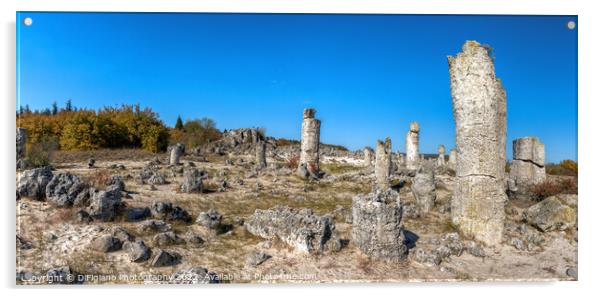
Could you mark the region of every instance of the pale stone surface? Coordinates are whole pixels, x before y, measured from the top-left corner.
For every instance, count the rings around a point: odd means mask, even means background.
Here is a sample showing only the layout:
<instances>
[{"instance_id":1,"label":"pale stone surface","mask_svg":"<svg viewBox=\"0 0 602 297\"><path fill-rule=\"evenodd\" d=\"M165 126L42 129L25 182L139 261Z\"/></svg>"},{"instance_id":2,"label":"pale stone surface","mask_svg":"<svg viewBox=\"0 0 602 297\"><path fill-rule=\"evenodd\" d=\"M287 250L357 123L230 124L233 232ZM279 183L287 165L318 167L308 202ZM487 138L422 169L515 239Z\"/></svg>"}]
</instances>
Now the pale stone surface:
<instances>
[{"instance_id":1,"label":"pale stone surface","mask_svg":"<svg viewBox=\"0 0 602 297\"><path fill-rule=\"evenodd\" d=\"M169 164L172 165L176 165L180 164L180 161L179 160L182 154L184 153L185 147L183 144L179 143L178 143L171 147L170 154L170 159Z\"/></svg>"},{"instance_id":2,"label":"pale stone surface","mask_svg":"<svg viewBox=\"0 0 602 297\"><path fill-rule=\"evenodd\" d=\"M434 206L436 198L436 188L434 172L432 170L427 172L421 172L417 173L413 180L411 187L412 192L416 200L416 205L420 214L423 215L427 214Z\"/></svg>"},{"instance_id":3,"label":"pale stone surface","mask_svg":"<svg viewBox=\"0 0 602 297\"><path fill-rule=\"evenodd\" d=\"M545 146L535 137L524 137L513 140L513 158L509 173L510 190L511 196L518 198L529 198L529 191L532 186L546 180L545 163Z\"/></svg>"},{"instance_id":4,"label":"pale stone surface","mask_svg":"<svg viewBox=\"0 0 602 297\"><path fill-rule=\"evenodd\" d=\"M369 147L365 147L363 151L364 157L364 166L369 167L373 165L374 159L374 151Z\"/></svg>"},{"instance_id":5,"label":"pale stone surface","mask_svg":"<svg viewBox=\"0 0 602 297\"><path fill-rule=\"evenodd\" d=\"M376 149L375 172L376 180L376 184L377 188L382 189L387 189L389 186L389 178L391 171L391 141L389 137L384 141L377 141Z\"/></svg>"},{"instance_id":6,"label":"pale stone surface","mask_svg":"<svg viewBox=\"0 0 602 297\"><path fill-rule=\"evenodd\" d=\"M448 168L455 171L456 169L457 157L457 153L456 149L452 149L449 151L448 164Z\"/></svg>"},{"instance_id":7,"label":"pale stone surface","mask_svg":"<svg viewBox=\"0 0 602 297\"><path fill-rule=\"evenodd\" d=\"M352 243L368 256L379 259L394 261L400 261L406 257L407 247L405 244L405 238L403 230L402 216L403 212L401 201L398 193L390 189L382 191L378 190L367 195L356 196L353 198L352 213L353 218L352 233Z\"/></svg>"},{"instance_id":8,"label":"pale stone surface","mask_svg":"<svg viewBox=\"0 0 602 297\"><path fill-rule=\"evenodd\" d=\"M442 167L446 166L445 155L445 146L441 144L438 148L438 153L437 166Z\"/></svg>"},{"instance_id":9,"label":"pale stone surface","mask_svg":"<svg viewBox=\"0 0 602 297\"><path fill-rule=\"evenodd\" d=\"M299 169L305 167L309 173L314 175L318 173L320 169L319 166L319 154L320 132L321 121L315 118L315 109L305 109L303 113L303 119L301 137L301 150L299 164Z\"/></svg>"},{"instance_id":10,"label":"pale stone surface","mask_svg":"<svg viewBox=\"0 0 602 297\"><path fill-rule=\"evenodd\" d=\"M256 156L256 168L258 169L262 169L267 167L266 154L266 143L263 141L259 141L256 146L255 154Z\"/></svg>"},{"instance_id":11,"label":"pale stone surface","mask_svg":"<svg viewBox=\"0 0 602 297\"><path fill-rule=\"evenodd\" d=\"M26 165L25 161L26 153L27 130L24 128L17 128L16 131L16 159L17 169L25 169Z\"/></svg>"},{"instance_id":12,"label":"pale stone surface","mask_svg":"<svg viewBox=\"0 0 602 297\"><path fill-rule=\"evenodd\" d=\"M493 62L487 48L474 41L468 41L463 45L462 52L455 57L448 57L454 117L456 124L456 143L458 151L456 169L457 183L452 200L452 220L462 232L469 234L489 245L501 243L504 220L504 206L507 199L504 183L506 128L506 94L500 80L496 78Z\"/></svg>"},{"instance_id":13,"label":"pale stone surface","mask_svg":"<svg viewBox=\"0 0 602 297\"><path fill-rule=\"evenodd\" d=\"M411 169L418 169L421 159L419 155L419 126L417 122L410 123L410 129L406 137L406 168Z\"/></svg>"}]
</instances>

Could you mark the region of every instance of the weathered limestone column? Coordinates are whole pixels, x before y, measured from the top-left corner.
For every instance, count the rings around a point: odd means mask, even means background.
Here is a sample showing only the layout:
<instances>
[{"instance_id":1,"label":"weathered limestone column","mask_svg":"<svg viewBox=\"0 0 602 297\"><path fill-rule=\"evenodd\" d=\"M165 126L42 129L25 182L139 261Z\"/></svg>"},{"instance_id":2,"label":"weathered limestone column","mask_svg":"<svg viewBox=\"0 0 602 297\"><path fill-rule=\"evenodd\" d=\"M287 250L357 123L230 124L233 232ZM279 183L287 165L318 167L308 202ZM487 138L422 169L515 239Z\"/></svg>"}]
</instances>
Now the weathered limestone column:
<instances>
[{"instance_id":1,"label":"weathered limestone column","mask_svg":"<svg viewBox=\"0 0 602 297\"><path fill-rule=\"evenodd\" d=\"M474 41L468 41L463 45L462 52L455 57L448 57L453 108L456 125L456 146L458 151L456 171L457 183L452 199L452 221L464 233L474 235L475 239L491 245L501 242L504 222L504 205L507 200L504 183L506 131L506 94L499 79L495 76L494 65L487 48Z\"/></svg>"},{"instance_id":2,"label":"weathered limestone column","mask_svg":"<svg viewBox=\"0 0 602 297\"><path fill-rule=\"evenodd\" d=\"M443 167L446 165L445 156L445 146L441 144L438 148L438 153L437 166L442 167Z\"/></svg>"},{"instance_id":3,"label":"weathered limestone column","mask_svg":"<svg viewBox=\"0 0 602 297\"><path fill-rule=\"evenodd\" d=\"M256 157L256 168L259 170L264 168L267 166L266 155L265 150L266 152L266 145L265 141L259 141L256 145L255 151Z\"/></svg>"},{"instance_id":4,"label":"weathered limestone column","mask_svg":"<svg viewBox=\"0 0 602 297\"><path fill-rule=\"evenodd\" d=\"M416 122L412 122L410 125L410 129L406 137L406 168L411 169L418 169L420 164L419 147L419 124Z\"/></svg>"},{"instance_id":5,"label":"weathered limestone column","mask_svg":"<svg viewBox=\"0 0 602 297\"><path fill-rule=\"evenodd\" d=\"M513 140L513 159L511 164L509 177L510 181L510 190L513 195L519 198L528 198L528 194L531 186L546 180L545 163L545 148L538 138L534 137L524 137Z\"/></svg>"},{"instance_id":6,"label":"weathered limestone column","mask_svg":"<svg viewBox=\"0 0 602 297\"><path fill-rule=\"evenodd\" d=\"M308 108L303 111L303 119L301 135L301 151L299 163L299 171L301 174L303 166L310 174L315 175L319 172L319 154L320 132L321 121L315 118L315 109Z\"/></svg>"},{"instance_id":7,"label":"weathered limestone column","mask_svg":"<svg viewBox=\"0 0 602 297\"><path fill-rule=\"evenodd\" d=\"M413 179L411 187L411 190L415 198L418 211L422 215L426 215L434 206L436 198L436 191L435 176L433 171L429 171L425 172L418 172Z\"/></svg>"},{"instance_id":8,"label":"weathered limestone column","mask_svg":"<svg viewBox=\"0 0 602 297\"><path fill-rule=\"evenodd\" d=\"M369 167L370 167L373 165L374 159L374 151L369 147L365 147L363 151L364 157L364 166Z\"/></svg>"},{"instance_id":9,"label":"weathered limestone column","mask_svg":"<svg viewBox=\"0 0 602 297\"><path fill-rule=\"evenodd\" d=\"M455 171L456 169L457 157L457 153L456 149L452 149L449 151L448 164L448 168Z\"/></svg>"},{"instance_id":10,"label":"weathered limestone column","mask_svg":"<svg viewBox=\"0 0 602 297\"><path fill-rule=\"evenodd\" d=\"M391 170L391 140L387 137L385 141L377 140L376 150L375 169L376 181L376 185L378 189L389 189L389 178Z\"/></svg>"},{"instance_id":11,"label":"weathered limestone column","mask_svg":"<svg viewBox=\"0 0 602 297\"><path fill-rule=\"evenodd\" d=\"M26 152L27 130L24 128L17 128L16 131L16 167L19 169L25 169L26 165L25 162Z\"/></svg>"},{"instance_id":12,"label":"weathered limestone column","mask_svg":"<svg viewBox=\"0 0 602 297\"><path fill-rule=\"evenodd\" d=\"M184 152L185 150L185 146L181 143L176 143L175 145L171 147L170 154L170 159L169 164L172 165L176 165L180 164L180 161L179 160L181 156Z\"/></svg>"},{"instance_id":13,"label":"weathered limestone column","mask_svg":"<svg viewBox=\"0 0 602 297\"><path fill-rule=\"evenodd\" d=\"M352 243L360 249L365 254L373 258L397 262L403 260L406 256L407 248L403 231L402 215L403 213L401 200L398 193L390 189L382 191L379 190L364 196L363 195L355 196L352 202L352 215L353 219L352 230Z\"/></svg>"}]
</instances>

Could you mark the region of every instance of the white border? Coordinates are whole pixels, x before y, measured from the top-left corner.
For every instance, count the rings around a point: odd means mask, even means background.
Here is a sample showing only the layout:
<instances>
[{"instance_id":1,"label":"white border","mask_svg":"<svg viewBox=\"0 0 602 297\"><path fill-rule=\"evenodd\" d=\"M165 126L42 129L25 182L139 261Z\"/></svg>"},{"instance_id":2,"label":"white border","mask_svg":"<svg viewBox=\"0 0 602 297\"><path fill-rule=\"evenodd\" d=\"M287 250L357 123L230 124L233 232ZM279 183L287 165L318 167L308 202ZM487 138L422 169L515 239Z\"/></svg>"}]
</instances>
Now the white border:
<instances>
[{"instance_id":1,"label":"white border","mask_svg":"<svg viewBox=\"0 0 602 297\"><path fill-rule=\"evenodd\" d=\"M602 214L602 197L599 192L598 168L602 168L599 150L600 146L601 108L600 74L602 49L600 45L601 12L594 1L527 0L485 1L454 0L450 1L434 0L411 1L305 0L256 1L234 0L197 1L175 0L78 0L2 0L1 27L2 37L0 44L1 55L0 88L4 99L1 111L2 164L4 164L0 179L2 186L2 231L3 237L0 281L4 290L14 288L14 201L14 169L15 151L13 147L15 115L15 11L82 11L197 12L356 13L454 14L548 14L579 15L579 123L580 203L579 282L539 283L455 283L389 284L306 285L236 286L207 288L213 292L189 291L182 288L172 294L216 294L236 295L255 293L269 296L323 294L342 296L350 294L374 295L377 288L383 294L448 296L451 292L468 296L557 295L572 296L589 290L599 294L600 282L600 229L602 225L598 219ZM110 291L77 288L69 290L54 288L43 293L37 287L32 290L22 290L13 293L25 296L44 294L77 294L96 295L115 294ZM134 291L120 293L150 296L160 296L171 293L172 287L133 287Z\"/></svg>"}]
</instances>

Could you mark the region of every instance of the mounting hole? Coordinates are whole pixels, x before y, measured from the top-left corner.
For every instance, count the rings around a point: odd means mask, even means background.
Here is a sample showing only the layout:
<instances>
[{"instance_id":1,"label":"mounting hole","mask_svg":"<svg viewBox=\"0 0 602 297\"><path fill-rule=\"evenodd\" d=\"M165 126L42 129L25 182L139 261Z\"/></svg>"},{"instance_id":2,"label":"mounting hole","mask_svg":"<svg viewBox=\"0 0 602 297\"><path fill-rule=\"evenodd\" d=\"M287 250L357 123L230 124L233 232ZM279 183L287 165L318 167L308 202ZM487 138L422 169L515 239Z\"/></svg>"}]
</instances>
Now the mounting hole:
<instances>
[{"instance_id":1,"label":"mounting hole","mask_svg":"<svg viewBox=\"0 0 602 297\"><path fill-rule=\"evenodd\" d=\"M567 21L567 28L571 30L575 29L576 25L577 24L573 21L569 21L568 23Z\"/></svg>"}]
</instances>

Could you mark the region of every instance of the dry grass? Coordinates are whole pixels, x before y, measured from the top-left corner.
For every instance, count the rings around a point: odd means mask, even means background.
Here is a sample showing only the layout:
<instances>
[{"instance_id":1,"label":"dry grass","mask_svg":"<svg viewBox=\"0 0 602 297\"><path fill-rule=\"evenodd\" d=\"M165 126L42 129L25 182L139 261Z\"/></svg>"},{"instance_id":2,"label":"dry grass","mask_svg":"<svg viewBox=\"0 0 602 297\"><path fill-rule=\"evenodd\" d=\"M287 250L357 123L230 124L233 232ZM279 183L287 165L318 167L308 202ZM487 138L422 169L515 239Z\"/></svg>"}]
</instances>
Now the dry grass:
<instances>
[{"instance_id":1,"label":"dry grass","mask_svg":"<svg viewBox=\"0 0 602 297\"><path fill-rule=\"evenodd\" d=\"M56 151L52 156L52 163L68 163L85 162L89 159L93 158L97 161L119 161L140 160L151 159L157 157L164 156L161 154L157 154L147 151L139 149L98 149L100 150L82 151Z\"/></svg>"},{"instance_id":2,"label":"dry grass","mask_svg":"<svg viewBox=\"0 0 602 297\"><path fill-rule=\"evenodd\" d=\"M576 179L570 178L563 178L561 179L555 179L557 180L548 179L541 183L535 185L531 187L530 192L534 200L539 201L551 196L559 194L578 194L578 187Z\"/></svg>"},{"instance_id":3,"label":"dry grass","mask_svg":"<svg viewBox=\"0 0 602 297\"><path fill-rule=\"evenodd\" d=\"M285 165L287 168L295 170L298 166L299 164L300 156L298 155L293 155L286 160Z\"/></svg>"}]
</instances>

